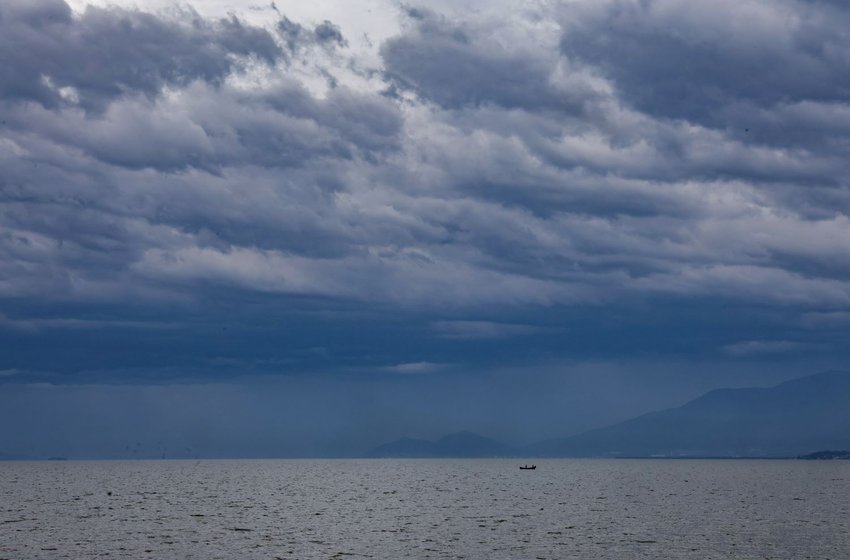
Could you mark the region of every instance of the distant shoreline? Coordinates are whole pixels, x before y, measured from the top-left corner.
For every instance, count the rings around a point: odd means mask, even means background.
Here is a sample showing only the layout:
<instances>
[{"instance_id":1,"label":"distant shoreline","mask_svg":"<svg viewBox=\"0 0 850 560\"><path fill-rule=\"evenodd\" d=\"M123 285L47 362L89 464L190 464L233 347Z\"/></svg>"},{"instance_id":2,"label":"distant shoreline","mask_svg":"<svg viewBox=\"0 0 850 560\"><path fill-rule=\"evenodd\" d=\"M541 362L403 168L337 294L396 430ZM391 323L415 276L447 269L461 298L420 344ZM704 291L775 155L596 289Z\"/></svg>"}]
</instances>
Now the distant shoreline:
<instances>
[{"instance_id":1,"label":"distant shoreline","mask_svg":"<svg viewBox=\"0 0 850 560\"><path fill-rule=\"evenodd\" d=\"M484 460L503 461L521 461L525 460L544 461L612 461L616 460L667 461L697 461L701 460L720 461L835 461L850 460L850 457L829 457L783 456L770 457L758 456L691 456L669 457L637 456L602 457L434 457L384 457L380 458L366 457L253 457L249 458L231 457L183 458L19 458L0 458L0 463L46 463L57 462L70 463L93 462L201 462L224 461L406 461L480 461Z\"/></svg>"}]
</instances>

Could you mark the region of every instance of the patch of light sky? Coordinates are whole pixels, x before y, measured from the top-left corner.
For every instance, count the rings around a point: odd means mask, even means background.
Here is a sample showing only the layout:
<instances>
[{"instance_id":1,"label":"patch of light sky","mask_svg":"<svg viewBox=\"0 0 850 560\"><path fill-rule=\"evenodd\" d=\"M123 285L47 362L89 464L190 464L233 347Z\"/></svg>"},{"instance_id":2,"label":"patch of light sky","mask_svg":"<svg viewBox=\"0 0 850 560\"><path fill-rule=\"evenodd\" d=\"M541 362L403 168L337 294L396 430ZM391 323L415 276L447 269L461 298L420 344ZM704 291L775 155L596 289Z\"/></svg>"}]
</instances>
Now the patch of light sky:
<instances>
[{"instance_id":1,"label":"patch of light sky","mask_svg":"<svg viewBox=\"0 0 850 560\"><path fill-rule=\"evenodd\" d=\"M401 12L407 7L420 7L434 11L451 20L469 20L469 15L474 14L474 20L494 30L490 39L499 44L531 44L542 42L557 44L557 25L553 28L550 18L538 18L533 15L546 11L551 4L550 0L439 0L403 2L399 0L322 0L310 2L299 0L199 0L176 3L172 0L66 0L73 10L79 14L88 6L115 6L146 11L167 13L188 6L207 17L226 17L232 14L253 25L271 28L282 15L295 22L310 28L327 20L338 26L347 42L347 47L338 52L317 53L308 60L288 68L312 94L320 98L328 92L328 76L337 83L356 90L378 91L387 85L378 77L382 64L379 49L383 42L401 32L406 21ZM251 89L259 84L271 82L275 77L265 65L257 65L254 72L229 77L230 85ZM522 13L527 17L511 17ZM504 22L512 22L507 28Z\"/></svg>"},{"instance_id":2,"label":"patch of light sky","mask_svg":"<svg viewBox=\"0 0 850 560\"><path fill-rule=\"evenodd\" d=\"M317 2L307 2L291 0L262 1L252 0L201 0L177 3L170 0L68 0L69 5L77 13L83 12L88 5L99 6L117 6L130 9L136 8L144 11L168 13L183 6L189 6L205 17L226 17L233 14L249 24L269 28L279 20L278 12L295 22L310 28L327 20L340 27L348 45L338 56L350 57L356 64L356 72L347 64L335 64L330 60L324 60L319 56L314 67L296 67L289 69L299 75L299 80L315 94L321 96L327 88L327 74L332 73L335 81L355 89L373 89L379 85L365 78L369 71L381 67L378 49L382 42L401 31L401 3L384 0L363 0L356 3L345 0L324 0ZM266 70L258 66L257 72L230 80L237 86L267 79Z\"/></svg>"},{"instance_id":3,"label":"patch of light sky","mask_svg":"<svg viewBox=\"0 0 850 560\"><path fill-rule=\"evenodd\" d=\"M299 0L277 0L268 2L257 0L196 0L176 4L171 0L67 0L75 12L82 12L87 5L108 6L118 6L156 12L174 10L175 6L188 5L205 16L222 17L232 14L254 25L269 26L279 18L275 9L293 21L305 25L315 25L327 20L339 26L348 42L353 54L368 58L368 63L378 63L378 48L382 42L399 33L403 24L401 14L405 7L410 6L427 8L453 19L458 18L469 19L470 14L474 14L476 20L509 19L511 13L544 11L552 3L547 0L527 0L518 2L510 0L431 0L427 2L388 0L361 0L355 3L348 0L321 0L310 2Z\"/></svg>"}]
</instances>

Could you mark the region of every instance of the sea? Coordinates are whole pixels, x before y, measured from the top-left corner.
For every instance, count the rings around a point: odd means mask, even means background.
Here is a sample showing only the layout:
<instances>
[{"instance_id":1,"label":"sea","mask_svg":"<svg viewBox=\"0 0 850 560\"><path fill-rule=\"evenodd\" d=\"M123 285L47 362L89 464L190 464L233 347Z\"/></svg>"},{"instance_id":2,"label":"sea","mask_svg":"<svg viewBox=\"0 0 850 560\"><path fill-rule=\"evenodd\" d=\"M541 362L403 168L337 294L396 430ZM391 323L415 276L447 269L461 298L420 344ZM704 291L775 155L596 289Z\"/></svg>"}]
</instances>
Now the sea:
<instances>
[{"instance_id":1,"label":"sea","mask_svg":"<svg viewBox=\"0 0 850 560\"><path fill-rule=\"evenodd\" d=\"M534 460L537 470L520 470L523 460L266 460L1 462L0 467L0 559L355 559L360 558L547 559L850 559L850 461L740 460Z\"/></svg>"}]
</instances>

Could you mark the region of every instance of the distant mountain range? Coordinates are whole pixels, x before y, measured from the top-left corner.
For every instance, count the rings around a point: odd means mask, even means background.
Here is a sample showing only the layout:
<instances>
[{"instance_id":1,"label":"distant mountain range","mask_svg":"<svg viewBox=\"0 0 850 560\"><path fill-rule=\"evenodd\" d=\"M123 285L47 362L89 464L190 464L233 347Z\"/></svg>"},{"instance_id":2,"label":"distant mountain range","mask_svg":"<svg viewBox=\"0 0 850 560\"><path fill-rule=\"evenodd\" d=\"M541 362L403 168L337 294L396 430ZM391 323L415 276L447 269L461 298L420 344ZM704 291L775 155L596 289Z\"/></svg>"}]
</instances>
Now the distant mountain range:
<instances>
[{"instance_id":1,"label":"distant mountain range","mask_svg":"<svg viewBox=\"0 0 850 560\"><path fill-rule=\"evenodd\" d=\"M436 442L411 439L403 439L375 448L368 457L492 457L503 456L556 457L795 457L826 449L850 449L850 373L832 371L789 381L770 388L718 389L676 408L654 412L612 425L568 437L545 441L515 450L494 440L466 432L447 436Z\"/></svg>"},{"instance_id":2,"label":"distant mountain range","mask_svg":"<svg viewBox=\"0 0 850 560\"><path fill-rule=\"evenodd\" d=\"M799 459L812 460L850 460L850 451L842 450L843 451L829 450L824 450L800 456Z\"/></svg>"},{"instance_id":3,"label":"distant mountain range","mask_svg":"<svg viewBox=\"0 0 850 560\"><path fill-rule=\"evenodd\" d=\"M421 439L403 438L377 447L367 454L368 457L377 458L474 458L509 456L515 453L505 445L492 439L466 431L447 435L435 442Z\"/></svg>"},{"instance_id":4,"label":"distant mountain range","mask_svg":"<svg viewBox=\"0 0 850 560\"><path fill-rule=\"evenodd\" d=\"M850 374L843 372L826 372L786 382L771 388L719 389L708 393L677 408L650 413L627 421L562 439L546 441L524 449L529 455L559 457L598 456L692 456L755 457L795 456L825 449L845 449L850 447Z\"/></svg>"}]
</instances>

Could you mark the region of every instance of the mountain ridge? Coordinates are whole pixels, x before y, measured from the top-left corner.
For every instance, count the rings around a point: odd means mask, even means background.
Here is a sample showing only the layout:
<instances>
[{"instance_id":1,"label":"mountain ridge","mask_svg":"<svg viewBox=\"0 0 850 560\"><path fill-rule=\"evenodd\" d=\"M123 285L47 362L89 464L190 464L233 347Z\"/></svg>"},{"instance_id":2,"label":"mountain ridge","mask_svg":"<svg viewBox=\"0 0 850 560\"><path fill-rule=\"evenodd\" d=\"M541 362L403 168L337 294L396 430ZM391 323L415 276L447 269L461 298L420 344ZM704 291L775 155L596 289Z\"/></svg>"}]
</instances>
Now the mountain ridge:
<instances>
[{"instance_id":1,"label":"mountain ridge","mask_svg":"<svg viewBox=\"0 0 850 560\"><path fill-rule=\"evenodd\" d=\"M833 370L787 381L767 388L716 389L674 408L651 412L628 420L568 437L540 442L523 448L523 454L548 457L687 456L764 457L797 456L820 449L846 448L850 442L850 373Z\"/></svg>"},{"instance_id":2,"label":"mountain ridge","mask_svg":"<svg viewBox=\"0 0 850 560\"><path fill-rule=\"evenodd\" d=\"M372 458L473 458L506 456L511 454L508 446L496 440L468 431L460 431L442 437L436 441L403 437L397 440L383 444L371 450L366 456Z\"/></svg>"},{"instance_id":3,"label":"mountain ridge","mask_svg":"<svg viewBox=\"0 0 850 560\"><path fill-rule=\"evenodd\" d=\"M547 440L518 448L512 448L498 441L468 432L451 434L436 441L404 438L378 446L368 453L367 457L423 458L458 457L706 457L796 457L825 449L850 449L850 371L831 370L786 381L770 387L722 388L712 390L677 407L649 412L624 421L566 437Z\"/></svg>"}]
</instances>

